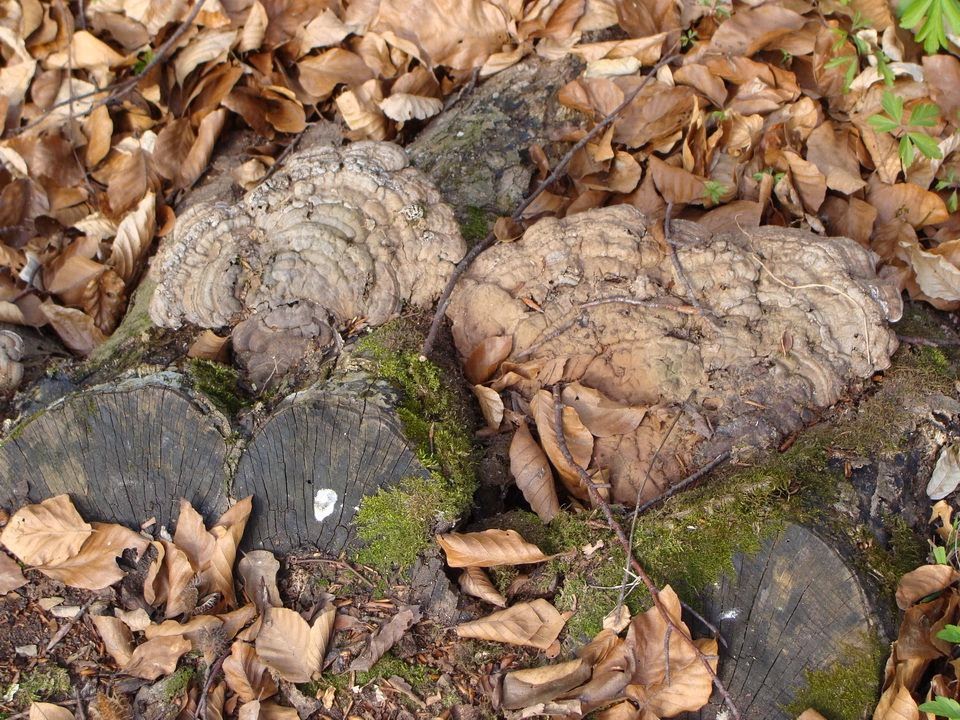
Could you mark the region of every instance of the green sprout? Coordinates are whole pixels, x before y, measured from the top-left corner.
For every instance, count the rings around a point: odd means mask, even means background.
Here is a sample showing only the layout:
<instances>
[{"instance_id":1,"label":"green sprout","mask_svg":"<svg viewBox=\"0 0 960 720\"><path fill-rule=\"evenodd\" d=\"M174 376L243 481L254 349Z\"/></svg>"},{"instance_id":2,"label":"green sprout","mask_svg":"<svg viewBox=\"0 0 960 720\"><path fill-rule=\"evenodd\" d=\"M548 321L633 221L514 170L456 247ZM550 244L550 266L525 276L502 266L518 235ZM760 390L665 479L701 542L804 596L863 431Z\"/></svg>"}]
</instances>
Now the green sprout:
<instances>
[{"instance_id":1,"label":"green sprout","mask_svg":"<svg viewBox=\"0 0 960 720\"><path fill-rule=\"evenodd\" d=\"M960 720L960 704L955 700L942 696L937 696L936 700L921 704L918 708L921 712L932 713L939 717L944 717L953 720Z\"/></svg>"},{"instance_id":2,"label":"green sprout","mask_svg":"<svg viewBox=\"0 0 960 720\"><path fill-rule=\"evenodd\" d=\"M690 28L684 32L681 37L681 48L685 49L691 47L700 38L697 32L694 28Z\"/></svg>"},{"instance_id":3,"label":"green sprout","mask_svg":"<svg viewBox=\"0 0 960 720\"><path fill-rule=\"evenodd\" d=\"M704 183L704 198L709 201L709 205L717 205L727 190L726 185L714 180L709 180Z\"/></svg>"},{"instance_id":4,"label":"green sprout","mask_svg":"<svg viewBox=\"0 0 960 720\"><path fill-rule=\"evenodd\" d=\"M154 59L154 54L150 48L138 54L136 63L133 66L133 71L135 75L139 75L143 73L146 68Z\"/></svg>"},{"instance_id":5,"label":"green sprout","mask_svg":"<svg viewBox=\"0 0 960 720\"><path fill-rule=\"evenodd\" d=\"M753 179L758 182L762 182L765 175L769 175L773 177L775 185L781 181L785 176L786 172L777 172L772 168L767 168L752 174Z\"/></svg>"},{"instance_id":6,"label":"green sprout","mask_svg":"<svg viewBox=\"0 0 960 720\"><path fill-rule=\"evenodd\" d=\"M867 121L875 131L900 135L899 154L904 171L914 162L917 150L927 158L939 159L943 156L936 139L925 133L911 128L934 127L941 109L935 103L920 103L912 108L909 119L905 119L904 100L890 91L885 91L881 101L885 114L872 115Z\"/></svg>"},{"instance_id":7,"label":"green sprout","mask_svg":"<svg viewBox=\"0 0 960 720\"><path fill-rule=\"evenodd\" d=\"M960 179L957 175L955 170L951 168L948 173L947 177L938 181L935 187L938 191L952 190L946 201L949 212L953 213L957 212L959 206L958 202L958 190L960 190Z\"/></svg>"},{"instance_id":8,"label":"green sprout","mask_svg":"<svg viewBox=\"0 0 960 720\"><path fill-rule=\"evenodd\" d=\"M914 31L916 41L922 44L925 52L929 54L935 53L942 48L948 48L948 40L946 36L946 30L948 23L954 34L960 34L960 0L906 0L900 4L901 27Z\"/></svg>"}]
</instances>

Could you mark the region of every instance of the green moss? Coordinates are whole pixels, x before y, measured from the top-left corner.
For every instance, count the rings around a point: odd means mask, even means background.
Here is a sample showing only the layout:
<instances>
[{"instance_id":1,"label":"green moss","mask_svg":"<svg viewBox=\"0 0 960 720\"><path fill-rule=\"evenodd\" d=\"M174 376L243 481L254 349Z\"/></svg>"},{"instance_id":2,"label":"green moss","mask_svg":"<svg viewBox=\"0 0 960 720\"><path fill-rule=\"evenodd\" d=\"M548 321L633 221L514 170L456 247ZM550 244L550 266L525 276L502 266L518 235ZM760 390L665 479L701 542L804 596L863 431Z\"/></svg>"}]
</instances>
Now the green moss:
<instances>
[{"instance_id":1,"label":"green moss","mask_svg":"<svg viewBox=\"0 0 960 720\"><path fill-rule=\"evenodd\" d=\"M443 371L436 365L420 358L417 346L418 334L404 321L396 321L382 327L359 342L357 351L373 361L373 370L380 378L388 380L402 392L402 399L397 414L402 423L405 436L414 446L418 460L429 473L429 478L407 478L398 486L363 498L357 515L358 535L365 545L358 554L358 560L383 572L407 568L421 550L429 546L435 525L454 521L469 508L476 484L474 447L468 429L471 425L459 398L444 379Z\"/></svg>"},{"instance_id":2,"label":"green moss","mask_svg":"<svg viewBox=\"0 0 960 720\"><path fill-rule=\"evenodd\" d=\"M150 343L142 341L142 336L157 330L149 317L148 306L157 284L144 277L130 301L128 310L121 323L109 338L94 350L80 368L78 375L88 376L108 367L114 371L121 371L138 365L150 347Z\"/></svg>"},{"instance_id":3,"label":"green moss","mask_svg":"<svg viewBox=\"0 0 960 720\"><path fill-rule=\"evenodd\" d=\"M822 714L827 720L860 720L870 716L879 694L883 665L888 649L874 636L865 636L861 642L844 648L838 661L830 667L805 673L807 686L799 691L791 704L784 709L792 716L797 716L805 710L811 708Z\"/></svg>"},{"instance_id":4,"label":"green moss","mask_svg":"<svg viewBox=\"0 0 960 720\"><path fill-rule=\"evenodd\" d=\"M196 670L190 666L183 666L178 669L164 681L163 692L163 696L166 701L171 702L185 693L196 675Z\"/></svg>"},{"instance_id":5,"label":"green moss","mask_svg":"<svg viewBox=\"0 0 960 720\"><path fill-rule=\"evenodd\" d=\"M905 520L899 517L887 516L882 519L883 524L889 535L888 543L884 544L878 542L869 529L862 526L854 530L851 537L862 550L855 559L862 569L880 579L883 588L892 600L897 586L902 576L924 564L929 547L926 540L917 535Z\"/></svg>"},{"instance_id":6,"label":"green moss","mask_svg":"<svg viewBox=\"0 0 960 720\"><path fill-rule=\"evenodd\" d=\"M469 245L473 245L481 241L488 235L491 218L489 214L481 208L474 206L467 207L466 219L461 223L461 233L464 239Z\"/></svg>"},{"instance_id":7,"label":"green moss","mask_svg":"<svg viewBox=\"0 0 960 720\"><path fill-rule=\"evenodd\" d=\"M358 672L356 676L356 684L361 686L382 679L397 676L408 682L415 691L432 688L439 674L434 672L428 667L424 665L405 662L391 653L387 653L378 660L368 672Z\"/></svg>"},{"instance_id":8,"label":"green moss","mask_svg":"<svg viewBox=\"0 0 960 720\"><path fill-rule=\"evenodd\" d=\"M27 707L34 702L53 701L59 699L65 699L70 693L71 687L69 675L65 669L57 665L42 665L21 676L18 689L13 699L20 707Z\"/></svg>"},{"instance_id":9,"label":"green moss","mask_svg":"<svg viewBox=\"0 0 960 720\"><path fill-rule=\"evenodd\" d=\"M239 386L239 374L235 369L229 366L201 359L191 359L188 364L188 372L193 381L195 389L207 397L222 412L229 417L233 417L250 402L243 396Z\"/></svg>"}]
</instances>

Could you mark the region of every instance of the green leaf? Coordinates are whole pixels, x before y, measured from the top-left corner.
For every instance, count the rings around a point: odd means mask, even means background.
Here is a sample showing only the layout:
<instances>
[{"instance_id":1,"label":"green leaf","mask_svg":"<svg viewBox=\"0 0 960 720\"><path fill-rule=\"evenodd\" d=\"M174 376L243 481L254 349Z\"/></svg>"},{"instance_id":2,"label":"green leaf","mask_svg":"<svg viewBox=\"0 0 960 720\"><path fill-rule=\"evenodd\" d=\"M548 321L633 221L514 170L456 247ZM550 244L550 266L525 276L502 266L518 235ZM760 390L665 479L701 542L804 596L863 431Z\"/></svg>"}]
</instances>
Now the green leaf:
<instances>
[{"instance_id":1,"label":"green leaf","mask_svg":"<svg viewBox=\"0 0 960 720\"><path fill-rule=\"evenodd\" d=\"M898 123L902 123L903 119L904 99L892 92L888 90L883 93L881 101L881 105L890 117Z\"/></svg>"},{"instance_id":2,"label":"green leaf","mask_svg":"<svg viewBox=\"0 0 960 720\"><path fill-rule=\"evenodd\" d=\"M943 0L943 8L946 18L949 23L954 34L960 34L960 0Z\"/></svg>"},{"instance_id":3,"label":"green leaf","mask_svg":"<svg viewBox=\"0 0 960 720\"><path fill-rule=\"evenodd\" d=\"M944 696L937 696L935 701L923 703L918 709L922 712L927 712L942 716L951 720L960 720L960 703Z\"/></svg>"},{"instance_id":4,"label":"green leaf","mask_svg":"<svg viewBox=\"0 0 960 720\"><path fill-rule=\"evenodd\" d=\"M937 633L936 638L953 643L960 643L960 629L957 625L947 624L944 628Z\"/></svg>"},{"instance_id":5,"label":"green leaf","mask_svg":"<svg viewBox=\"0 0 960 720\"><path fill-rule=\"evenodd\" d=\"M904 171L912 165L915 157L915 150L914 146L908 137L905 136L900 139L899 146L899 155Z\"/></svg>"},{"instance_id":6,"label":"green leaf","mask_svg":"<svg viewBox=\"0 0 960 720\"><path fill-rule=\"evenodd\" d=\"M906 29L912 29L923 20L930 7L936 0L910 0L900 5L901 15L901 26Z\"/></svg>"},{"instance_id":7,"label":"green leaf","mask_svg":"<svg viewBox=\"0 0 960 720\"><path fill-rule=\"evenodd\" d=\"M949 212L953 213L957 212L958 208L958 191L954 189L948 198L947 205Z\"/></svg>"},{"instance_id":8,"label":"green leaf","mask_svg":"<svg viewBox=\"0 0 960 720\"><path fill-rule=\"evenodd\" d=\"M943 155L935 138L920 132L908 132L907 136L921 153L926 157L930 159L942 159Z\"/></svg>"},{"instance_id":9,"label":"green leaf","mask_svg":"<svg viewBox=\"0 0 960 720\"><path fill-rule=\"evenodd\" d=\"M933 550L933 555L935 560L937 564L947 564L947 558L946 549L941 546L935 546Z\"/></svg>"},{"instance_id":10,"label":"green leaf","mask_svg":"<svg viewBox=\"0 0 960 720\"><path fill-rule=\"evenodd\" d=\"M827 61L824 65L824 67L830 69L853 62L855 57L851 56L837 56Z\"/></svg>"},{"instance_id":11,"label":"green leaf","mask_svg":"<svg viewBox=\"0 0 960 720\"><path fill-rule=\"evenodd\" d=\"M930 127L935 126L940 110L939 106L933 103L921 103L913 107L908 124L913 126Z\"/></svg>"},{"instance_id":12,"label":"green leaf","mask_svg":"<svg viewBox=\"0 0 960 720\"><path fill-rule=\"evenodd\" d=\"M879 114L868 117L868 123L875 131L883 133L888 133L896 130L899 126L897 122L884 115Z\"/></svg>"},{"instance_id":13,"label":"green leaf","mask_svg":"<svg viewBox=\"0 0 960 720\"><path fill-rule=\"evenodd\" d=\"M889 65L888 59L883 51L878 50L874 53L877 63L877 69L887 86L892 87L895 80L894 74Z\"/></svg>"}]
</instances>

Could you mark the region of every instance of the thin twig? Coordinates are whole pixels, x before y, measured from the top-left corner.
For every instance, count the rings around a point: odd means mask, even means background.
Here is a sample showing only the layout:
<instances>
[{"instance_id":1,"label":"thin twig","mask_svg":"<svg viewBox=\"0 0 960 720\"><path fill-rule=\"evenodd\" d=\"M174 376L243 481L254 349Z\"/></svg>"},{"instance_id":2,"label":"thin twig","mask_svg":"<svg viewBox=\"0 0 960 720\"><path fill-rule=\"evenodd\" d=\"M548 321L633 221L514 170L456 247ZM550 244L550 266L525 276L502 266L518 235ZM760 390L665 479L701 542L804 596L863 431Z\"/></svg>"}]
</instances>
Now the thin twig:
<instances>
[{"instance_id":1,"label":"thin twig","mask_svg":"<svg viewBox=\"0 0 960 720\"><path fill-rule=\"evenodd\" d=\"M709 621L700 613L694 608L685 602L681 600L681 605L683 609L694 617L715 636L719 643L724 647L728 647L727 643L716 626Z\"/></svg>"},{"instance_id":2,"label":"thin twig","mask_svg":"<svg viewBox=\"0 0 960 720\"><path fill-rule=\"evenodd\" d=\"M657 62L634 90L628 94L620 104L609 113L568 150L553 170L520 205L511 216L511 220L518 223L522 218L525 210L550 186L560 178L577 152L614 122L619 116L635 99L651 80L655 79L658 69L676 60L680 55L670 53ZM483 240L473 247L455 267L440 297L427 335L422 348L422 355L429 356L436 339L453 290L459 279L466 271L477 257L497 242L496 236L492 230Z\"/></svg>"},{"instance_id":3,"label":"thin twig","mask_svg":"<svg viewBox=\"0 0 960 720\"><path fill-rule=\"evenodd\" d=\"M107 96L92 103L86 108L76 113L74 117L81 117L89 114L99 107L115 103L135 88L151 70L165 60L175 43L189 28L200 12L206 0L197 0L187 17L183 20L159 48L141 72L125 80L75 96L71 94L71 98L55 103L39 116L24 126L11 130L11 135L18 135L31 129L41 123L57 108L69 105L73 114L73 103L108 92ZM72 90L72 78L71 76L68 81Z\"/></svg>"},{"instance_id":4,"label":"thin twig","mask_svg":"<svg viewBox=\"0 0 960 720\"><path fill-rule=\"evenodd\" d=\"M219 673L226 658L230 656L232 650L228 650L219 656L210 668L207 673L194 716L195 720L204 720L208 697L214 681Z\"/></svg>"},{"instance_id":5,"label":"thin twig","mask_svg":"<svg viewBox=\"0 0 960 720\"><path fill-rule=\"evenodd\" d=\"M670 640L673 630L673 626L667 625L664 637L665 667L665 672L664 685L668 687L671 685L670 650Z\"/></svg>"},{"instance_id":6,"label":"thin twig","mask_svg":"<svg viewBox=\"0 0 960 720\"><path fill-rule=\"evenodd\" d=\"M711 311L705 308L697 297L694 289L680 261L672 231L672 220L673 202L667 202L664 215L663 226L664 237L668 252L677 277L684 289L687 300L717 328L719 323Z\"/></svg>"},{"instance_id":7,"label":"thin twig","mask_svg":"<svg viewBox=\"0 0 960 720\"><path fill-rule=\"evenodd\" d=\"M916 336L902 335L898 334L897 337L900 342L910 345L929 347L960 347L960 340L942 339L934 339Z\"/></svg>"},{"instance_id":8,"label":"thin twig","mask_svg":"<svg viewBox=\"0 0 960 720\"><path fill-rule=\"evenodd\" d=\"M98 598L95 596L85 602L76 614L60 627L48 643L46 647L47 654L68 634L71 629L82 617L89 608Z\"/></svg>"},{"instance_id":9,"label":"thin twig","mask_svg":"<svg viewBox=\"0 0 960 720\"><path fill-rule=\"evenodd\" d=\"M694 483L730 457L731 453L727 450L719 454L711 461L696 471L677 483L671 486L662 494L644 503L637 510L638 515L659 504L685 489Z\"/></svg>"},{"instance_id":10,"label":"thin twig","mask_svg":"<svg viewBox=\"0 0 960 720\"><path fill-rule=\"evenodd\" d=\"M628 555L633 556L630 542L621 526L614 516L609 504L600 494L596 485L587 471L574 460L565 439L562 420L562 405L559 386L553 386L554 410L554 422L557 429L556 434L558 445L565 460L569 465L575 468L581 481L587 489L591 502L602 510L609 526ZM697 657L708 673L714 686L720 694L731 713L733 720L740 720L740 713L726 688L720 680L710 663L710 659L700 649L689 635L685 633L663 605L660 599L660 590L637 559L633 557L632 564L635 572L641 579L650 594L654 604L668 626L672 627L695 652Z\"/></svg>"},{"instance_id":11,"label":"thin twig","mask_svg":"<svg viewBox=\"0 0 960 720\"><path fill-rule=\"evenodd\" d=\"M287 562L291 564L297 565L313 563L327 564L331 564L346 570L352 573L369 588L374 588L375 584L365 577L348 563L343 561L316 557L318 558L288 558Z\"/></svg>"},{"instance_id":12,"label":"thin twig","mask_svg":"<svg viewBox=\"0 0 960 720\"><path fill-rule=\"evenodd\" d=\"M616 303L658 309L663 309L690 315L704 313L703 309L690 305L679 305L668 301L664 299L651 299L643 300L627 296L613 296L596 299L582 304L581 307L586 308L607 304Z\"/></svg>"}]
</instances>

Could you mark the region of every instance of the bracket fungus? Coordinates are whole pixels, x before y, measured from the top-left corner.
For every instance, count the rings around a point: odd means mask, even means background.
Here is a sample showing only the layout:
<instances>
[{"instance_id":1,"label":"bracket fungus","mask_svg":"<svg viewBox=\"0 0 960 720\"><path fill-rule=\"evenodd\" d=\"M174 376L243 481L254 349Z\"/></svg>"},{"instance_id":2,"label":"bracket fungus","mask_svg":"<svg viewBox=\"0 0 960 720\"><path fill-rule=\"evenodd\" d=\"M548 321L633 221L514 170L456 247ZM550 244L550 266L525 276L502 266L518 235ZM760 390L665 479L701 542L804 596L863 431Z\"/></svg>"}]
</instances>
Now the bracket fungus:
<instances>
[{"instance_id":1,"label":"bracket fungus","mask_svg":"<svg viewBox=\"0 0 960 720\"><path fill-rule=\"evenodd\" d=\"M178 220L171 243L163 248L155 264L158 286L150 306L151 319L160 326L179 328L186 322L207 328L234 327L234 351L251 380L260 387L285 373L311 349L330 350L339 342L338 331L359 317L376 326L398 313L404 302L425 307L437 298L465 247L452 211L422 172L410 167L403 149L391 143L358 142L343 148L316 146L289 156L283 168L234 204L202 203L188 209Z\"/></svg>"},{"instance_id":2,"label":"bracket fungus","mask_svg":"<svg viewBox=\"0 0 960 720\"><path fill-rule=\"evenodd\" d=\"M491 338L508 338L509 352L490 385L497 390L512 389L515 406L527 411L535 422L548 456L564 480L570 480L537 408L547 386L564 383L564 414L574 412L594 436L589 469L609 472L612 499L629 504L649 500L728 449L771 445L812 419L815 411L835 403L852 382L887 367L898 342L886 323L898 319L903 306L896 286L876 275L877 256L851 240L774 227L713 236L700 224L673 221L671 237L683 275L674 270L660 224L649 221L632 206L620 205L537 222L515 243L499 245L480 256L458 285L447 311L459 353L466 359L479 348L497 346ZM634 420L616 432L594 430L582 402L644 409L646 413L620 413ZM571 441L582 445L581 430Z\"/></svg>"},{"instance_id":3,"label":"bracket fungus","mask_svg":"<svg viewBox=\"0 0 960 720\"><path fill-rule=\"evenodd\" d=\"M17 389L22 379L24 368L20 361L22 359L23 343L21 337L14 332L0 329L0 393Z\"/></svg>"}]
</instances>

